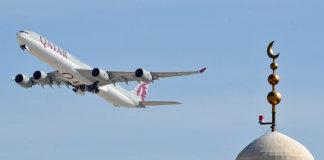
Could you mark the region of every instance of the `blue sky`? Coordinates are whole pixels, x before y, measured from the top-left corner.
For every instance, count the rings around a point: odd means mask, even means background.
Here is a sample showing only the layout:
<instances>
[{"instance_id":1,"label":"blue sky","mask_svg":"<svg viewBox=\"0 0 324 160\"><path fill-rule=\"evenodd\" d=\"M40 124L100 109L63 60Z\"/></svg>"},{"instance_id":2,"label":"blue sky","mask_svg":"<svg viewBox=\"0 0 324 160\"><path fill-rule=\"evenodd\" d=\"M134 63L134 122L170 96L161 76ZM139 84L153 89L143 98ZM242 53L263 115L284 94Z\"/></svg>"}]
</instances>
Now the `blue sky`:
<instances>
[{"instance_id":1,"label":"blue sky","mask_svg":"<svg viewBox=\"0 0 324 160\"><path fill-rule=\"evenodd\" d=\"M1 80L2 88L0 106L0 159L14 160L23 159L27 160L110 159L122 160L137 159L181 159L196 160L233 159L249 143L265 133L257 123L259 114L265 115L265 120L270 120L271 108L265 98L271 87L266 80L271 71L269 67L271 61L266 54L266 47L270 41L275 40L274 51L280 52L278 73L281 79L277 87L283 98L278 107L278 130L304 144L313 154L315 159L323 159L324 128L322 123L324 119L323 98L324 20L324 5L322 1L304 1L298 0L278 1L244 0L240 1L186 0L173 1L123 0L63 1L43 1L39 0L21 1L12 1L6 0L0 2L1 56ZM176 106L165 106L140 109L117 108L95 95L80 96L65 87L52 89L48 87L44 90L39 85L27 90L10 81L11 77L21 73L31 76L34 71L39 70L50 72L53 68L26 52L20 51L15 35L22 28L39 33L93 67L116 70L126 70L135 71L139 66L151 71L175 71L196 70L206 66L206 74L164 79L156 82L150 88L147 100L177 100L184 104ZM122 85L129 89L134 88L135 82L128 86Z\"/></svg>"}]
</instances>

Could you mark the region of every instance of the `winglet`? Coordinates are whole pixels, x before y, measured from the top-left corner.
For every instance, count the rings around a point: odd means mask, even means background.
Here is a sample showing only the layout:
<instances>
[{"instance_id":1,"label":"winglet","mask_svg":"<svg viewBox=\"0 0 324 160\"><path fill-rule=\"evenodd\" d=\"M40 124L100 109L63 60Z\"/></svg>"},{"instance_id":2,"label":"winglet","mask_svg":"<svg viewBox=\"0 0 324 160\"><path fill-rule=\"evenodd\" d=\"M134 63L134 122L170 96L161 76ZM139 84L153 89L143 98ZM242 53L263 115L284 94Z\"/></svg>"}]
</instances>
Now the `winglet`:
<instances>
[{"instance_id":1,"label":"winglet","mask_svg":"<svg viewBox=\"0 0 324 160\"><path fill-rule=\"evenodd\" d=\"M198 71L201 73L203 73L206 69L206 67L200 70Z\"/></svg>"}]
</instances>

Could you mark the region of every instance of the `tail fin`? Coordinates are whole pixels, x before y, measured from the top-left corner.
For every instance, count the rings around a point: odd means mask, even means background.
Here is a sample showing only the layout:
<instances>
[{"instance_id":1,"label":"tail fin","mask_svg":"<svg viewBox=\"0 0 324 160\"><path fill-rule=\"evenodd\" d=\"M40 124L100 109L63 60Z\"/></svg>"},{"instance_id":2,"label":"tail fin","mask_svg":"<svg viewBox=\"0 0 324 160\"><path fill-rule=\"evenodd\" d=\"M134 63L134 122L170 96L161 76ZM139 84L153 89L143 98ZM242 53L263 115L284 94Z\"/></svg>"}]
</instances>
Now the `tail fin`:
<instances>
[{"instance_id":1,"label":"tail fin","mask_svg":"<svg viewBox=\"0 0 324 160\"><path fill-rule=\"evenodd\" d=\"M134 89L130 91L131 93L131 94L135 95L136 98L140 101L144 101L150 84L151 83L147 82L145 83L139 83Z\"/></svg>"}]
</instances>

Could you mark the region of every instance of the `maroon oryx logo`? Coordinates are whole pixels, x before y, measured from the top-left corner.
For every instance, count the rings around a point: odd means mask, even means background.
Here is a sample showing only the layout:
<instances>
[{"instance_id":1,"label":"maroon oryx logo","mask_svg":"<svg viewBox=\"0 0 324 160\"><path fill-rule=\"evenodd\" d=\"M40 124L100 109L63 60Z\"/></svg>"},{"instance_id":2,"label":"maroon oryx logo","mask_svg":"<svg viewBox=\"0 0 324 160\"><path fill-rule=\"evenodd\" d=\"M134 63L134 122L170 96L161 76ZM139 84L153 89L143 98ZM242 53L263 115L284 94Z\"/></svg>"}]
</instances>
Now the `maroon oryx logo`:
<instances>
[{"instance_id":1,"label":"maroon oryx logo","mask_svg":"<svg viewBox=\"0 0 324 160\"><path fill-rule=\"evenodd\" d=\"M138 88L137 92L137 96L141 96L142 101L144 101L145 98L147 93L147 87L145 87L151 83L149 83L148 82L143 84Z\"/></svg>"}]
</instances>

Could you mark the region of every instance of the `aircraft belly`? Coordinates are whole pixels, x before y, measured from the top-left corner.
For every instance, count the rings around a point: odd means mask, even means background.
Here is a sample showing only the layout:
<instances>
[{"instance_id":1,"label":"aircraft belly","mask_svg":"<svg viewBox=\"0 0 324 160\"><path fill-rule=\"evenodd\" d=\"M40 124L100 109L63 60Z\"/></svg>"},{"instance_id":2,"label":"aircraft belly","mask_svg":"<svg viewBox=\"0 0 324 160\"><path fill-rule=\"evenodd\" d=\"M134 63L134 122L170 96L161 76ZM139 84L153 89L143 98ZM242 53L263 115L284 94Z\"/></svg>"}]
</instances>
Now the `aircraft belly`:
<instances>
[{"instance_id":1,"label":"aircraft belly","mask_svg":"<svg viewBox=\"0 0 324 160\"><path fill-rule=\"evenodd\" d=\"M136 107L135 103L131 100L125 95L114 88L110 85L106 85L106 86L99 87L100 92L97 94L100 96L111 103L117 106L120 106L134 108Z\"/></svg>"}]
</instances>

